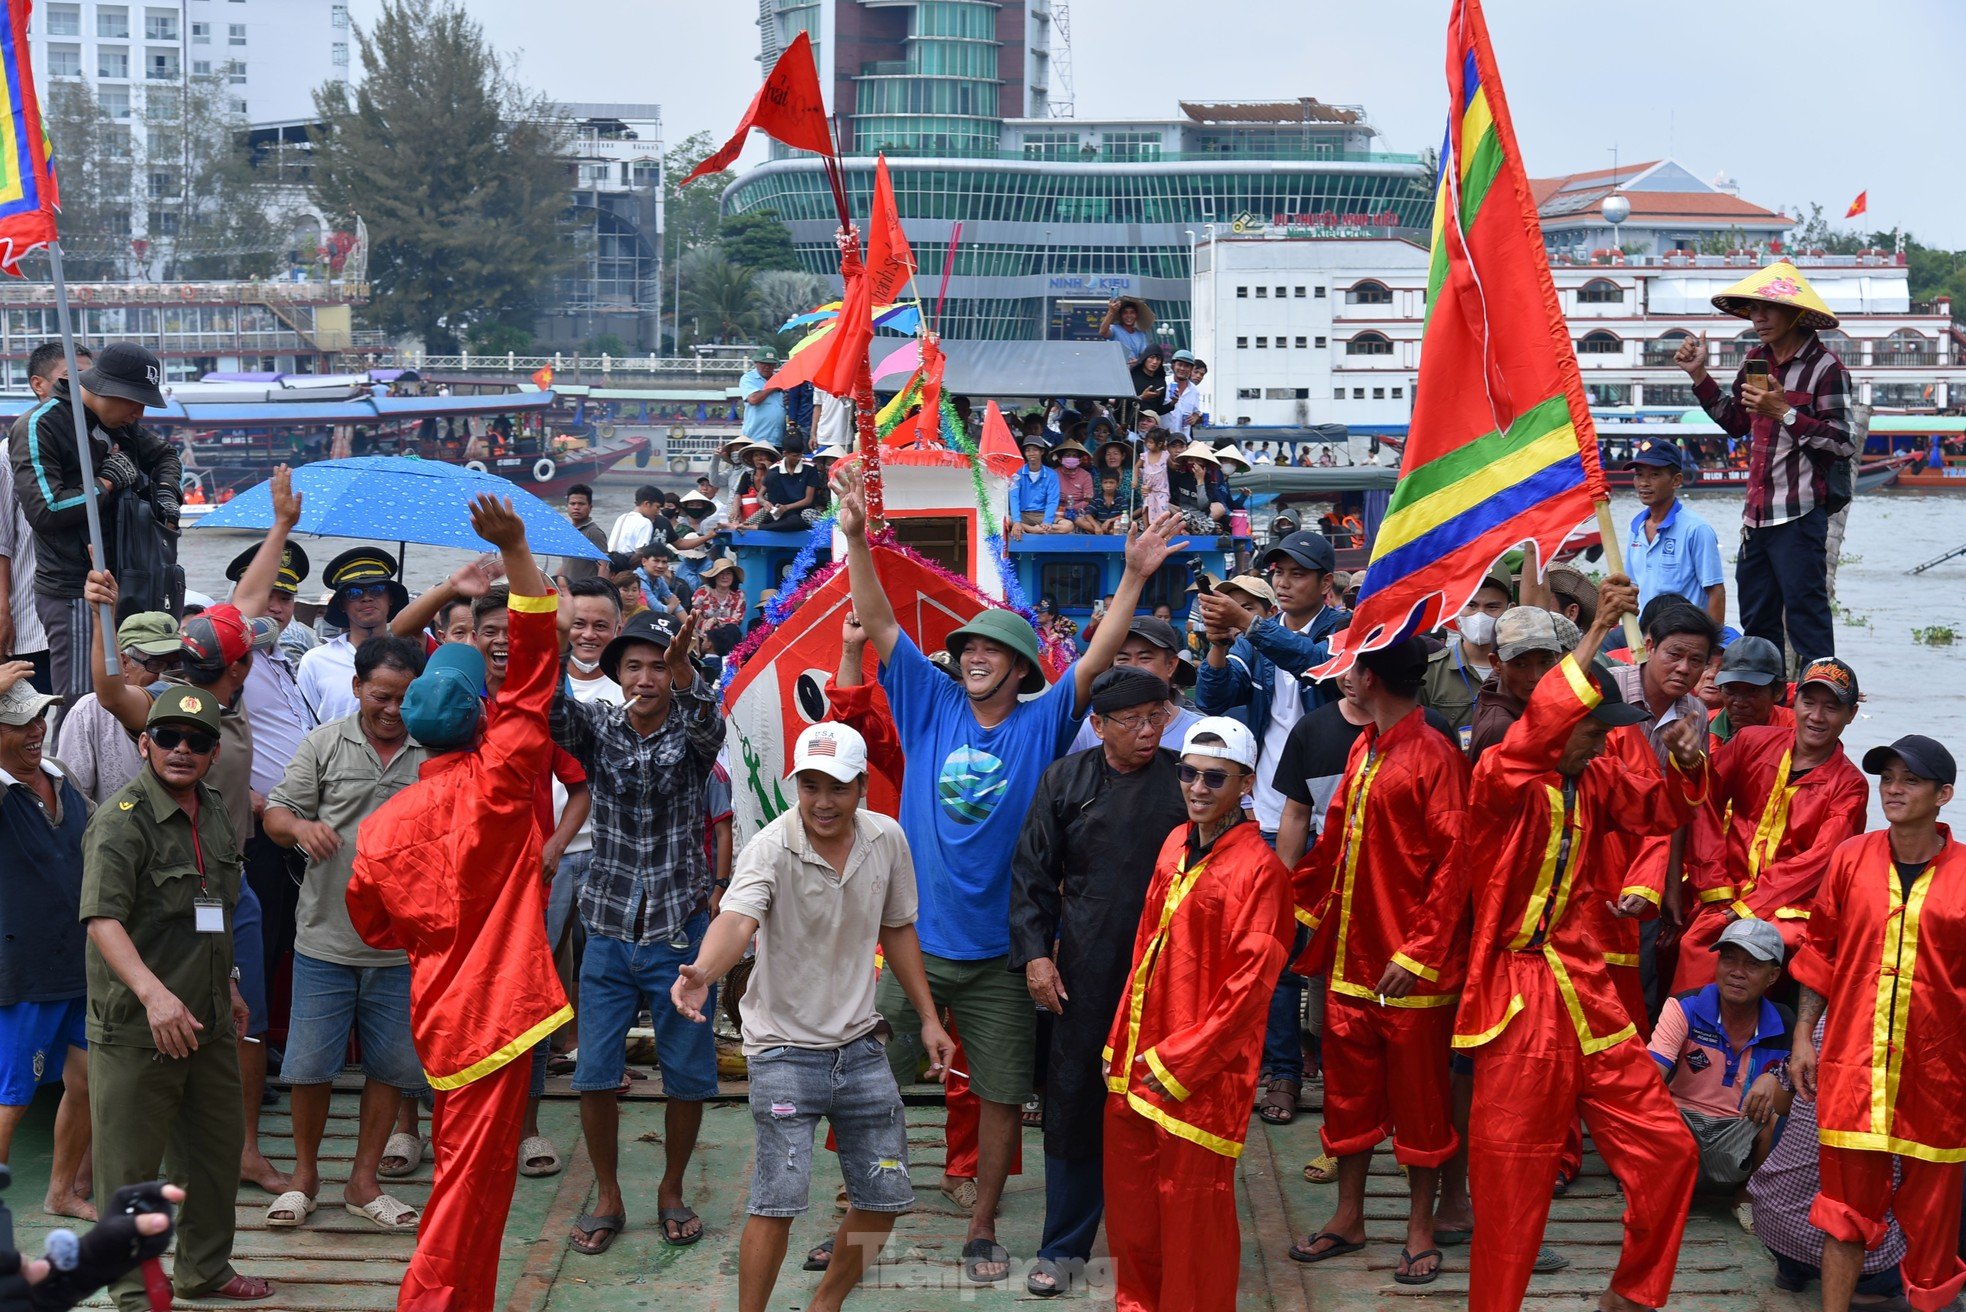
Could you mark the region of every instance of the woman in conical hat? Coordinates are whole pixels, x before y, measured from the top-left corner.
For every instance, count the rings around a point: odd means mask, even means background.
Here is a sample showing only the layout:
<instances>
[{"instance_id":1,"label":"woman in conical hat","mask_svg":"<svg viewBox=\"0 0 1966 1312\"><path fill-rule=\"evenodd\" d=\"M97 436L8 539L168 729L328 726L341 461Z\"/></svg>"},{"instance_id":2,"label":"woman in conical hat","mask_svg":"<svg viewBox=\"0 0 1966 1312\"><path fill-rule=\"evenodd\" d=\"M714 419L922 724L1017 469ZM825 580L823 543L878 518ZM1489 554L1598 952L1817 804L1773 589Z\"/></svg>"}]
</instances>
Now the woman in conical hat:
<instances>
[{"instance_id":1,"label":"woman in conical hat","mask_svg":"<svg viewBox=\"0 0 1966 1312\"><path fill-rule=\"evenodd\" d=\"M1675 363L1689 375L1702 408L1733 438L1748 440L1749 468L1736 581L1743 633L1783 645L1785 638L1801 662L1836 654L1827 583L1827 519L1850 500L1856 389L1842 362L1822 344L1818 331L1837 327L1837 318L1795 267L1784 259L1760 270L1711 298L1718 311L1749 320L1757 338L1727 392L1708 374L1705 336L1686 339L1675 354Z\"/></svg>"}]
</instances>

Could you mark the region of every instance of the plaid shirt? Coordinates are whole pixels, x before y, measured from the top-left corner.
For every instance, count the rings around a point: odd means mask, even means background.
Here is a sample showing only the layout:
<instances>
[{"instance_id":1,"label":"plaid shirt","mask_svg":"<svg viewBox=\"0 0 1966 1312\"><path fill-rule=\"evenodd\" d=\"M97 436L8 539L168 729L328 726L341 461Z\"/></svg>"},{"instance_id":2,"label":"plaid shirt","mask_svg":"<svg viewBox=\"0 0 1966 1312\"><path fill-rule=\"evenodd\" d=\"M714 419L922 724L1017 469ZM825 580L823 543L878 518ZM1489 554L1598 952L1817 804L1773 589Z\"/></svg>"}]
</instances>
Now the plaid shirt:
<instances>
[{"instance_id":1,"label":"plaid shirt","mask_svg":"<svg viewBox=\"0 0 1966 1312\"><path fill-rule=\"evenodd\" d=\"M1839 359L1810 331L1802 348L1785 363L1777 363L1765 345L1751 348L1745 360L1767 360L1797 415L1791 426L1750 411L1740 400L1746 369L1744 364L1726 397L1710 375L1696 386L1695 393L1706 413L1731 436L1751 438L1747 490L1742 521L1749 528L1769 527L1802 518L1826 501L1828 467L1855 454L1853 419L1856 395L1851 378Z\"/></svg>"},{"instance_id":2,"label":"plaid shirt","mask_svg":"<svg viewBox=\"0 0 1966 1312\"><path fill-rule=\"evenodd\" d=\"M582 763L588 774L592 798L593 861L577 895L581 919L589 933L640 945L675 939L690 916L710 896L710 872L704 855L705 787L726 734L712 688L699 676L688 689L677 691L662 727L645 738L630 725L625 706L604 702L579 703L562 687L552 705L550 722L553 740Z\"/></svg>"}]
</instances>

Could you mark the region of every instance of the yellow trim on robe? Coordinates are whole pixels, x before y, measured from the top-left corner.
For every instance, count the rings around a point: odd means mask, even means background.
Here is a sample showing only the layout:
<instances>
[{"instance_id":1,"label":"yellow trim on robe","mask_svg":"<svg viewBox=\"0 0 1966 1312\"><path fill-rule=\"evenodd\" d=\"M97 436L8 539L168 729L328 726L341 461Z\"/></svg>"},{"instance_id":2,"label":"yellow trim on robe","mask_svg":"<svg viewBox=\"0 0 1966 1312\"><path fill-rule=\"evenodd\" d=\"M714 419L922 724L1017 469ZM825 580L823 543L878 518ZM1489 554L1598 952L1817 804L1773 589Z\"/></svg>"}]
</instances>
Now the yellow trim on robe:
<instances>
[{"instance_id":1,"label":"yellow trim on robe","mask_svg":"<svg viewBox=\"0 0 1966 1312\"><path fill-rule=\"evenodd\" d=\"M1966 1162L1966 1148L1942 1149L1888 1135L1862 1132L1819 1130L1819 1142L1827 1146L1857 1150L1884 1152L1930 1162L1943 1164Z\"/></svg>"},{"instance_id":2,"label":"yellow trim on robe","mask_svg":"<svg viewBox=\"0 0 1966 1312\"><path fill-rule=\"evenodd\" d=\"M1629 1023L1620 1030L1608 1036L1598 1037L1592 1034L1579 997L1560 956L1551 945L1545 944L1542 952L1551 969L1585 1056L1594 1055L1636 1035L1635 1024Z\"/></svg>"},{"instance_id":3,"label":"yellow trim on robe","mask_svg":"<svg viewBox=\"0 0 1966 1312\"><path fill-rule=\"evenodd\" d=\"M1534 888L1526 904L1523 920L1517 933L1508 945L1511 950L1523 950L1529 946L1550 894L1563 835L1563 799L1561 790L1545 786L1551 811L1551 819L1545 851Z\"/></svg>"},{"instance_id":4,"label":"yellow trim on robe","mask_svg":"<svg viewBox=\"0 0 1966 1312\"><path fill-rule=\"evenodd\" d=\"M558 609L558 599L556 595L537 597L526 596L514 593L508 596L508 609L514 612L532 614L555 613Z\"/></svg>"},{"instance_id":5,"label":"yellow trim on robe","mask_svg":"<svg viewBox=\"0 0 1966 1312\"><path fill-rule=\"evenodd\" d=\"M1439 982L1439 971L1418 962L1402 952L1396 952L1392 958L1392 963L1429 982Z\"/></svg>"},{"instance_id":6,"label":"yellow trim on robe","mask_svg":"<svg viewBox=\"0 0 1966 1312\"><path fill-rule=\"evenodd\" d=\"M1644 899L1656 907L1661 904L1661 896L1658 891L1646 886L1628 886L1620 890L1620 897L1635 895Z\"/></svg>"},{"instance_id":7,"label":"yellow trim on robe","mask_svg":"<svg viewBox=\"0 0 1966 1312\"><path fill-rule=\"evenodd\" d=\"M1129 1107L1173 1135L1230 1158L1239 1158L1243 1150L1243 1144L1228 1140L1180 1120L1129 1090L1124 1092Z\"/></svg>"},{"instance_id":8,"label":"yellow trim on robe","mask_svg":"<svg viewBox=\"0 0 1966 1312\"><path fill-rule=\"evenodd\" d=\"M1192 1093L1164 1066L1154 1049L1150 1049L1141 1055L1160 1084L1178 1101L1186 1101Z\"/></svg>"},{"instance_id":9,"label":"yellow trim on robe","mask_svg":"<svg viewBox=\"0 0 1966 1312\"><path fill-rule=\"evenodd\" d=\"M1393 1007L1416 1009L1429 1009L1453 1005L1459 1002L1459 994L1410 994L1404 997L1380 995L1370 988L1347 981L1334 981L1329 986L1332 993L1366 1002Z\"/></svg>"},{"instance_id":10,"label":"yellow trim on robe","mask_svg":"<svg viewBox=\"0 0 1966 1312\"><path fill-rule=\"evenodd\" d=\"M1500 1021L1488 1030L1472 1035L1457 1034L1452 1037L1451 1046L1458 1049L1470 1049L1482 1046L1499 1036L1511 1022L1525 1007L1525 1002L1519 993L1512 997L1504 1016Z\"/></svg>"},{"instance_id":11,"label":"yellow trim on robe","mask_svg":"<svg viewBox=\"0 0 1966 1312\"><path fill-rule=\"evenodd\" d=\"M1588 709L1594 709L1602 702L1602 694L1593 681L1583 671L1573 656L1566 656L1559 666L1573 692Z\"/></svg>"},{"instance_id":12,"label":"yellow trim on robe","mask_svg":"<svg viewBox=\"0 0 1966 1312\"><path fill-rule=\"evenodd\" d=\"M1370 788L1385 757L1370 749L1365 767L1354 780L1348 796L1344 815L1343 856L1339 878L1338 924L1335 933L1335 952L1331 976L1334 985L1346 980L1345 965L1351 907L1360 853L1360 840Z\"/></svg>"},{"instance_id":13,"label":"yellow trim on robe","mask_svg":"<svg viewBox=\"0 0 1966 1312\"><path fill-rule=\"evenodd\" d=\"M1736 888L1731 885L1701 891L1698 895L1698 901L1703 905L1711 905L1723 902L1734 902L1738 896Z\"/></svg>"},{"instance_id":14,"label":"yellow trim on robe","mask_svg":"<svg viewBox=\"0 0 1966 1312\"><path fill-rule=\"evenodd\" d=\"M462 1087L488 1075L535 1048L539 1042L573 1018L572 1006L564 1006L551 1016L515 1039L461 1071L448 1076L437 1076L426 1071L426 1081L433 1089L450 1090Z\"/></svg>"}]
</instances>

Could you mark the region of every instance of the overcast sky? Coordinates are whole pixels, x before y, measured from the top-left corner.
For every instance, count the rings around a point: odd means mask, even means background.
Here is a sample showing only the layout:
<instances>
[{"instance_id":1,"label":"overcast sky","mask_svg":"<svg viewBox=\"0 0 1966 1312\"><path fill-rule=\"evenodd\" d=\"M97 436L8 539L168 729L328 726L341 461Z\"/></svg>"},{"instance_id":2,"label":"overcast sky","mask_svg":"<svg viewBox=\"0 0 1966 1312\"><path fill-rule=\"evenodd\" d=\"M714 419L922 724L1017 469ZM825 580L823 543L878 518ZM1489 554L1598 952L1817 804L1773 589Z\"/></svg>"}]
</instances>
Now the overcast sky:
<instances>
[{"instance_id":1,"label":"overcast sky","mask_svg":"<svg viewBox=\"0 0 1966 1312\"><path fill-rule=\"evenodd\" d=\"M1555 0L1488 0L1487 14L1529 172L1539 177L1607 166L1674 156L1700 177L1731 173L1747 199L1787 212L1814 201L1837 223L1855 194L1868 188L1872 228L1903 227L1933 246L1966 247L1966 188L1957 167L1957 104L1947 99L1966 41L1966 5L1956 0L1791 0L1780 6L1732 0L1665 6ZM1176 101L1314 97L1366 107L1386 149L1411 152L1438 145L1443 130L1446 0L1074 0L1070 7L1076 103L1080 117L1173 116ZM722 135L733 126L760 78L754 0L466 0L494 46L515 56L523 80L558 99L659 103L670 140L703 128ZM351 0L357 23L370 21L381 0Z\"/></svg>"}]
</instances>

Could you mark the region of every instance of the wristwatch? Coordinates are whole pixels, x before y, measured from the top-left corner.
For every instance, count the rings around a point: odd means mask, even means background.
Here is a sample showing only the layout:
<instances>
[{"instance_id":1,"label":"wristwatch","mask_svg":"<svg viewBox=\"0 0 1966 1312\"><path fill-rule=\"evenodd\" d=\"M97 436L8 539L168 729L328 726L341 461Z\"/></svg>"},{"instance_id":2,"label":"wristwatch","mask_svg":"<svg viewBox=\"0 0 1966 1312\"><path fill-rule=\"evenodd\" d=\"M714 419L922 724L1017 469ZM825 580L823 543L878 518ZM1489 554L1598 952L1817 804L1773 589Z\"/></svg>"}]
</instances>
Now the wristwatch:
<instances>
[{"instance_id":1,"label":"wristwatch","mask_svg":"<svg viewBox=\"0 0 1966 1312\"><path fill-rule=\"evenodd\" d=\"M1797 417L1797 411L1792 405L1784 412L1779 421L1780 425L1785 427L1790 426L1794 423Z\"/></svg>"}]
</instances>

